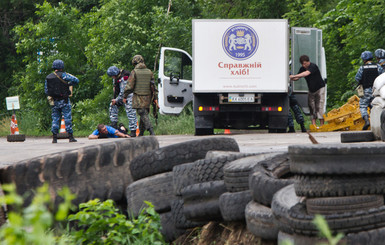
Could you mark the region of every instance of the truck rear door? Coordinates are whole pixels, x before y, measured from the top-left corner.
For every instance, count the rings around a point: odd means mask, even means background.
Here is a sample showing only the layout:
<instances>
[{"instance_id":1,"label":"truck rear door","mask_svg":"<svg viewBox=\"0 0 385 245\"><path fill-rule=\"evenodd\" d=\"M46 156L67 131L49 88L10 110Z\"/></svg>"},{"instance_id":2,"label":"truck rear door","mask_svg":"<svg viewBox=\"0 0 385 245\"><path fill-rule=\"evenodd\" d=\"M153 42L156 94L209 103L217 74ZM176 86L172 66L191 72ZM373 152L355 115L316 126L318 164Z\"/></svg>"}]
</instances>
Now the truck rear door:
<instances>
[{"instance_id":1,"label":"truck rear door","mask_svg":"<svg viewBox=\"0 0 385 245\"><path fill-rule=\"evenodd\" d=\"M192 56L183 50L174 48L162 47L161 50L159 65L158 85L159 95L159 110L161 114L180 114L184 107L191 102L193 97L192 88Z\"/></svg>"}]
</instances>

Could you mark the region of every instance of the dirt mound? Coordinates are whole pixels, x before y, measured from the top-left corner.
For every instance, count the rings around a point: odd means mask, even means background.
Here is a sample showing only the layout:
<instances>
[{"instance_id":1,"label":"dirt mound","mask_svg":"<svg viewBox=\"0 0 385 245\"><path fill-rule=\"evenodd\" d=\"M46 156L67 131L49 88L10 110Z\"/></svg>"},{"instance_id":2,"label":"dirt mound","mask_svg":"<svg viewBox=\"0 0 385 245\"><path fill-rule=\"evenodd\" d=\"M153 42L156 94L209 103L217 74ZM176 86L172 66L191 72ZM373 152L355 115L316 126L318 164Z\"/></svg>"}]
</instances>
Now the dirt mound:
<instances>
[{"instance_id":1,"label":"dirt mound","mask_svg":"<svg viewBox=\"0 0 385 245\"><path fill-rule=\"evenodd\" d=\"M252 244L265 245L272 245L276 244L276 241L267 241L255 236L247 230L246 225L241 222L222 223L216 222L210 222L201 228L197 228L190 230L185 234L175 240L172 244L177 245L209 245L213 244L218 245L248 245Z\"/></svg>"}]
</instances>

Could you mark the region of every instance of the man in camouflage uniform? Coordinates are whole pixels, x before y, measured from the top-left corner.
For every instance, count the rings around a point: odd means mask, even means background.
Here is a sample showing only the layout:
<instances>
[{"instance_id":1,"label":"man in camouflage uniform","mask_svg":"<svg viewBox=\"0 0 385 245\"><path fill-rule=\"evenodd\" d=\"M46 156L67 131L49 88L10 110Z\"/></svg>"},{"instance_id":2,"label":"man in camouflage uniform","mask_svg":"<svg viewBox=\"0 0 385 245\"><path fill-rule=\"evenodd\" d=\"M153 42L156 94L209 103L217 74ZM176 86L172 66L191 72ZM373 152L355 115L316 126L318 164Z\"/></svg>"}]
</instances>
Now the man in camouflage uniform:
<instances>
[{"instance_id":1,"label":"man in camouflage uniform","mask_svg":"<svg viewBox=\"0 0 385 245\"><path fill-rule=\"evenodd\" d=\"M69 87L79 83L79 79L72 75L63 71L64 67L64 62L61 60L55 60L52 65L54 72L50 74L46 77L45 84L45 92L49 97L51 101L52 119L52 128L53 138L52 143L57 143L57 136L60 127L62 114L64 118L66 131L69 136L69 142L78 142L73 136L72 122L71 105L69 97L72 94Z\"/></svg>"},{"instance_id":2,"label":"man in camouflage uniform","mask_svg":"<svg viewBox=\"0 0 385 245\"><path fill-rule=\"evenodd\" d=\"M107 73L109 76L113 78L113 86L114 96L110 104L109 111L111 126L118 130L118 114L120 106L124 105L127 117L129 121L130 137L136 137L137 121L136 114L136 110L132 108L132 99L133 95L131 94L127 96L126 104L123 101L124 89L127 83L130 73L130 72L122 69L118 69L115 65L108 68Z\"/></svg>"},{"instance_id":3,"label":"man in camouflage uniform","mask_svg":"<svg viewBox=\"0 0 385 245\"><path fill-rule=\"evenodd\" d=\"M374 98L372 94L372 88L375 78L379 75L383 73L383 68L378 64L372 62L373 54L369 51L365 51L361 54L361 58L364 64L359 69L354 79L358 82L358 85L363 85L364 92L364 96L360 98L359 104L360 106L360 112L362 117L365 121L365 123L362 130L366 130L369 128L370 124L368 112L368 107L371 108L371 103Z\"/></svg>"},{"instance_id":4,"label":"man in camouflage uniform","mask_svg":"<svg viewBox=\"0 0 385 245\"><path fill-rule=\"evenodd\" d=\"M155 135L149 117L149 110L152 100L156 100L157 96L155 88L154 80L154 76L150 69L147 68L141 55L135 55L133 58L132 63L135 68L132 70L125 88L124 91L124 100L126 100L129 94L133 93L133 100L132 102L133 108L137 109L137 111L140 117L139 127L140 129L140 136L143 136L145 129L149 131L150 135Z\"/></svg>"},{"instance_id":5,"label":"man in camouflage uniform","mask_svg":"<svg viewBox=\"0 0 385 245\"><path fill-rule=\"evenodd\" d=\"M383 49L377 49L375 52L376 60L377 58L377 62L384 70L385 68L385 50Z\"/></svg>"}]
</instances>

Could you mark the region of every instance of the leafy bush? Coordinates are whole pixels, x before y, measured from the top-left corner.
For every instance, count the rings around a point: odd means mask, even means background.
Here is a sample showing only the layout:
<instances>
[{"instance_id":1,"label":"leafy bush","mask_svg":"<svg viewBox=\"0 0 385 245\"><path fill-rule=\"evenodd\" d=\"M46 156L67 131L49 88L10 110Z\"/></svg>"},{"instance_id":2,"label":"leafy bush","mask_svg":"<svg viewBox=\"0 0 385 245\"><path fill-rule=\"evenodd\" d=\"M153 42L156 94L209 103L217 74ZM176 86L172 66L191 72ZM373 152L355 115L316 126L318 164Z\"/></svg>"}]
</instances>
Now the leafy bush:
<instances>
[{"instance_id":1,"label":"leafy bush","mask_svg":"<svg viewBox=\"0 0 385 245\"><path fill-rule=\"evenodd\" d=\"M67 236L59 239L58 238L55 233L57 230L52 228L56 222L64 221L71 206L71 201L75 197L70 192L68 188L64 188L58 194L64 198L64 203L59 205L55 218L51 212L52 204L50 201L50 197L47 184L37 189L36 195L34 197L31 204L27 208L22 208L23 202L23 198L16 194L15 186L11 185L2 185L3 189L8 192L5 196L0 197L0 204L12 205L12 210L8 212L8 222L0 228L0 238L1 244L23 245L28 244L50 245L55 244L68 244Z\"/></svg>"},{"instance_id":2,"label":"leafy bush","mask_svg":"<svg viewBox=\"0 0 385 245\"><path fill-rule=\"evenodd\" d=\"M151 203L147 202L148 207L142 210L138 218L127 219L125 215L119 213L111 199L101 203L98 199L96 199L80 205L80 211L74 215L70 215L68 220L76 223L75 224L76 230L70 232L74 239L75 243L86 244L166 244L160 232L161 227L160 222L160 216L155 212L154 207Z\"/></svg>"},{"instance_id":3,"label":"leafy bush","mask_svg":"<svg viewBox=\"0 0 385 245\"><path fill-rule=\"evenodd\" d=\"M138 218L128 218L116 209L112 200L101 202L97 199L79 205L79 210L76 214L67 215L74 208L71 202L75 197L66 186L57 193L65 200L58 207L54 207L50 197L48 184L37 189L31 203L28 207L23 208L24 199L16 193L16 189L14 185L2 185L7 194L0 197L0 205L5 204L12 208L8 213L8 220L0 229L0 238L1 244L8 245L21 245L84 244L152 244L161 245L166 244L161 234L160 216L156 213L152 204L147 202L148 207L142 210ZM53 210L57 210L55 216ZM70 229L70 224L74 224ZM65 224L67 228L63 228Z\"/></svg>"}]
</instances>

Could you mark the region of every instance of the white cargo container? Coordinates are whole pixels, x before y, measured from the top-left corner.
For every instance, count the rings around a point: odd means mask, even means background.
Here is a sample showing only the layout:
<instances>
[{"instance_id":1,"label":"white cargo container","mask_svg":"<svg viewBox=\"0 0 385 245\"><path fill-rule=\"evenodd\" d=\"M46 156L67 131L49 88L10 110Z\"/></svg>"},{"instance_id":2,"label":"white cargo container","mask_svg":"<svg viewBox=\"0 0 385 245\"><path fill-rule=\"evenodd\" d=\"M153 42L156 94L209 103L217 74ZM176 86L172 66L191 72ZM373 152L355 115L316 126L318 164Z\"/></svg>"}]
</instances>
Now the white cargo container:
<instances>
[{"instance_id":1,"label":"white cargo container","mask_svg":"<svg viewBox=\"0 0 385 245\"><path fill-rule=\"evenodd\" d=\"M160 114L179 114L188 103L193 101L196 135L209 134L213 133L214 128L261 129L267 129L271 132L286 132L289 106L288 96L289 72L289 28L287 19L255 20L196 20L192 20L193 40L193 57L183 50L163 47L161 51L159 66L159 98Z\"/></svg>"}]
</instances>

